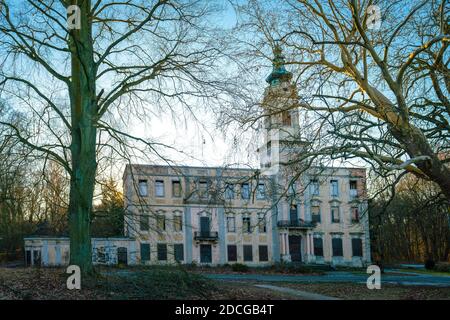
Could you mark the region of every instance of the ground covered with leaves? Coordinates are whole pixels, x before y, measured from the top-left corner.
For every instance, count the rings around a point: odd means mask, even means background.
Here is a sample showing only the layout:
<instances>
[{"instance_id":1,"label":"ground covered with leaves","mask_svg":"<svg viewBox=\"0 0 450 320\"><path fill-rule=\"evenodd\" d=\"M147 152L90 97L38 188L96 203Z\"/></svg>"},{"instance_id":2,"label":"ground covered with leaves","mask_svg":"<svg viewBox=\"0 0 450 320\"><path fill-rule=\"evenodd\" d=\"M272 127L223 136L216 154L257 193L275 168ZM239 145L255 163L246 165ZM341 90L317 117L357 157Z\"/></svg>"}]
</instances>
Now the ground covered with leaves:
<instances>
[{"instance_id":1,"label":"ground covered with leaves","mask_svg":"<svg viewBox=\"0 0 450 320\"><path fill-rule=\"evenodd\" d=\"M59 299L187 299L253 299L257 300L278 299L291 299L296 297L238 283L229 283L219 282L207 279L199 274L188 272L180 268L156 267L148 267L144 268L131 268L127 269L109 268L98 268L96 277L82 278L82 290L68 290L66 284L68 274L65 273L65 269L57 268L0 268L0 299L14 299L37 300L48 299L52 300Z\"/></svg>"},{"instance_id":2,"label":"ground covered with leaves","mask_svg":"<svg viewBox=\"0 0 450 320\"><path fill-rule=\"evenodd\" d=\"M321 294L347 300L442 300L440 299L450 300L450 287L413 286L407 286L388 284L382 284L381 289L368 290L366 284L352 283L280 283L276 285L284 287Z\"/></svg>"}]
</instances>

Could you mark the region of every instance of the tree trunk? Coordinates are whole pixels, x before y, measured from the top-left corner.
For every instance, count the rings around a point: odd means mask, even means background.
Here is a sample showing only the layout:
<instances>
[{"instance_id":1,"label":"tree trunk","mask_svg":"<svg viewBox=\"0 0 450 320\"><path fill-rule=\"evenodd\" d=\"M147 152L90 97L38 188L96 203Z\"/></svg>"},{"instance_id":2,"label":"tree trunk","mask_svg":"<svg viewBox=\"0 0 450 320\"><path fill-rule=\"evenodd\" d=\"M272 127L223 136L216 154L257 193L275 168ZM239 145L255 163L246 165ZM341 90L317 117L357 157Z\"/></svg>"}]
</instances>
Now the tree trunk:
<instances>
[{"instance_id":1,"label":"tree trunk","mask_svg":"<svg viewBox=\"0 0 450 320\"><path fill-rule=\"evenodd\" d=\"M95 72L92 41L90 12L91 0L77 1L81 11L81 30L71 30L70 37L71 65L71 85L70 89L71 109L71 160L72 166L70 190L69 211L70 255L70 264L78 265L84 275L93 272L90 227L93 195L94 191L96 170L96 130L95 121L97 110Z\"/></svg>"}]
</instances>

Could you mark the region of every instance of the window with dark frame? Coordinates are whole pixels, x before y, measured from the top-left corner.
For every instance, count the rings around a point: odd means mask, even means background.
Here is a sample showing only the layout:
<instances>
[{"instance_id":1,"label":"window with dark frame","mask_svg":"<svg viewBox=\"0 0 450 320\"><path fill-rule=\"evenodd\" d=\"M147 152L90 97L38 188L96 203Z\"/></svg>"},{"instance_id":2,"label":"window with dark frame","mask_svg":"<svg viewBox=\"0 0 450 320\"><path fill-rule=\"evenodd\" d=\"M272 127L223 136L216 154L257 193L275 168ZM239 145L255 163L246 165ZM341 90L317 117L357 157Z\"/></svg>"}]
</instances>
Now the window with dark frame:
<instances>
[{"instance_id":1,"label":"window with dark frame","mask_svg":"<svg viewBox=\"0 0 450 320\"><path fill-rule=\"evenodd\" d=\"M333 256L335 256L342 257L343 255L342 238L333 238L332 241L332 248Z\"/></svg>"},{"instance_id":2,"label":"window with dark frame","mask_svg":"<svg viewBox=\"0 0 450 320\"><path fill-rule=\"evenodd\" d=\"M228 245L227 248L227 257L229 262L233 262L237 261L237 246L235 245Z\"/></svg>"},{"instance_id":3,"label":"window with dark frame","mask_svg":"<svg viewBox=\"0 0 450 320\"><path fill-rule=\"evenodd\" d=\"M157 256L159 261L166 261L167 259L167 244L163 244L159 243L157 245Z\"/></svg>"},{"instance_id":4,"label":"window with dark frame","mask_svg":"<svg viewBox=\"0 0 450 320\"><path fill-rule=\"evenodd\" d=\"M179 262L184 261L184 248L183 244L174 244L174 253L175 261Z\"/></svg>"},{"instance_id":5,"label":"window with dark frame","mask_svg":"<svg viewBox=\"0 0 450 320\"><path fill-rule=\"evenodd\" d=\"M141 261L144 262L150 261L150 244L148 243L141 243L140 246L141 257Z\"/></svg>"},{"instance_id":6,"label":"window with dark frame","mask_svg":"<svg viewBox=\"0 0 450 320\"><path fill-rule=\"evenodd\" d=\"M358 195L357 184L357 180L350 180L349 184L350 190L350 197L352 198L356 198Z\"/></svg>"},{"instance_id":7,"label":"window with dark frame","mask_svg":"<svg viewBox=\"0 0 450 320\"><path fill-rule=\"evenodd\" d=\"M313 239L314 251L314 255L316 256L323 257L323 239L320 237L314 237Z\"/></svg>"},{"instance_id":8,"label":"window with dark frame","mask_svg":"<svg viewBox=\"0 0 450 320\"><path fill-rule=\"evenodd\" d=\"M147 214L142 212L141 211L139 218L139 223L140 231L149 231L149 218Z\"/></svg>"},{"instance_id":9,"label":"window with dark frame","mask_svg":"<svg viewBox=\"0 0 450 320\"><path fill-rule=\"evenodd\" d=\"M320 206L312 206L311 209L311 218L312 222L316 223L320 223L321 221Z\"/></svg>"},{"instance_id":10,"label":"window with dark frame","mask_svg":"<svg viewBox=\"0 0 450 320\"><path fill-rule=\"evenodd\" d=\"M251 221L250 217L244 217L242 218L243 224L243 232L247 233L251 233L252 232L251 227Z\"/></svg>"},{"instance_id":11,"label":"window with dark frame","mask_svg":"<svg viewBox=\"0 0 450 320\"><path fill-rule=\"evenodd\" d=\"M264 262L268 261L268 246L266 245L261 245L258 247L259 255L259 261Z\"/></svg>"},{"instance_id":12,"label":"window with dark frame","mask_svg":"<svg viewBox=\"0 0 450 320\"><path fill-rule=\"evenodd\" d=\"M241 184L241 198L245 200L251 199L250 198L250 187L249 183L245 183Z\"/></svg>"},{"instance_id":13,"label":"window with dark frame","mask_svg":"<svg viewBox=\"0 0 450 320\"><path fill-rule=\"evenodd\" d=\"M253 261L253 258L252 245L244 245L243 247L244 261L251 262L249 261Z\"/></svg>"},{"instance_id":14,"label":"window with dark frame","mask_svg":"<svg viewBox=\"0 0 450 320\"><path fill-rule=\"evenodd\" d=\"M361 257L363 256L362 245L362 239L360 238L352 238L352 255L355 257Z\"/></svg>"}]
</instances>

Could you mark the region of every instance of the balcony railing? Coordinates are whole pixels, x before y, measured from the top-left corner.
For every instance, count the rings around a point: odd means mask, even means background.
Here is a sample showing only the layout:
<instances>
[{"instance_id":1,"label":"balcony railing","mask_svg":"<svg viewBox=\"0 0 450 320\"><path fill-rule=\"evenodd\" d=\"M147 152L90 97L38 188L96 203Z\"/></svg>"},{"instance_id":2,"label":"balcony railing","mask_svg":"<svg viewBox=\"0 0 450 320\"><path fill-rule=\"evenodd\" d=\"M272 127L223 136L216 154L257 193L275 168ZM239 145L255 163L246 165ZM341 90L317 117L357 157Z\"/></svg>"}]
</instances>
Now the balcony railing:
<instances>
[{"instance_id":1,"label":"balcony railing","mask_svg":"<svg viewBox=\"0 0 450 320\"><path fill-rule=\"evenodd\" d=\"M214 241L218 240L218 232L216 231L198 231L194 232L194 240L203 241Z\"/></svg>"},{"instance_id":2,"label":"balcony railing","mask_svg":"<svg viewBox=\"0 0 450 320\"><path fill-rule=\"evenodd\" d=\"M281 228L290 228L305 229L314 228L316 224L317 223L311 222L304 222L306 221L299 219L301 220L282 220L278 221L277 226Z\"/></svg>"}]
</instances>

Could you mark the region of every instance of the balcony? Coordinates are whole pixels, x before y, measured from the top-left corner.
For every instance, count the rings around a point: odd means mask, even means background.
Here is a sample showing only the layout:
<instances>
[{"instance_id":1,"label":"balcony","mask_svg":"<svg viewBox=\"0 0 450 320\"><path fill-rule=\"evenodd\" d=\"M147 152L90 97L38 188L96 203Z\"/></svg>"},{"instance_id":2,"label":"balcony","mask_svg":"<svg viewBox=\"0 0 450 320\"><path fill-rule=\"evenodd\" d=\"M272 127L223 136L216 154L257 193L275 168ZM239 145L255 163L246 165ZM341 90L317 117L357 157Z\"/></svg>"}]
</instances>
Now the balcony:
<instances>
[{"instance_id":1,"label":"balcony","mask_svg":"<svg viewBox=\"0 0 450 320\"><path fill-rule=\"evenodd\" d=\"M218 232L216 231L198 231L194 232L194 240L199 241L217 241L218 239Z\"/></svg>"},{"instance_id":2,"label":"balcony","mask_svg":"<svg viewBox=\"0 0 450 320\"><path fill-rule=\"evenodd\" d=\"M315 227L316 223L312 222L305 222L305 221L301 219L299 220L281 220L277 222L277 226L280 228L299 229L311 229Z\"/></svg>"}]
</instances>

